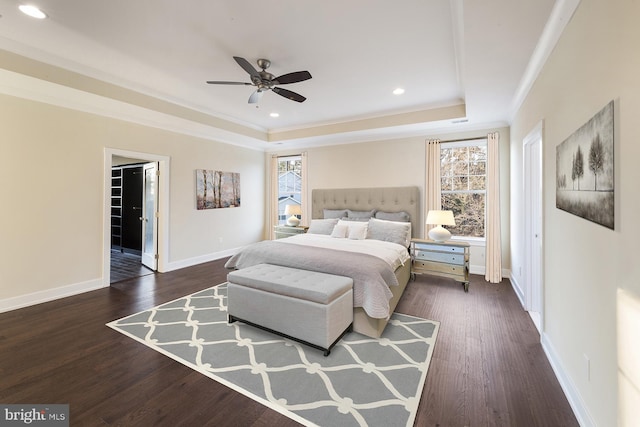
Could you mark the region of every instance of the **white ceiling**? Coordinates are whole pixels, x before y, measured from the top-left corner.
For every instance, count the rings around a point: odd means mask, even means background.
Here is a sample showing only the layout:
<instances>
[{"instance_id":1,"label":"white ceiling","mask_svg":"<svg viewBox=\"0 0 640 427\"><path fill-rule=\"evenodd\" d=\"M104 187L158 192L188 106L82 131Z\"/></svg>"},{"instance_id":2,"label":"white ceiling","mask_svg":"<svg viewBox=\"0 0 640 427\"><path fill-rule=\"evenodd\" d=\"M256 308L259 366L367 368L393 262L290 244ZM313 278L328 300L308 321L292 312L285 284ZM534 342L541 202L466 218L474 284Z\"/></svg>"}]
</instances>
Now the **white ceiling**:
<instances>
[{"instance_id":1,"label":"white ceiling","mask_svg":"<svg viewBox=\"0 0 640 427\"><path fill-rule=\"evenodd\" d=\"M305 1L191 0L33 0L49 17L41 22L18 12L19 0L0 0L0 49L92 77L258 131L266 136L248 139L289 143L304 141L386 138L435 130L455 130L507 125L527 84L531 84L531 57L540 57L539 41L554 10L554 0L348 0ZM268 91L257 106L246 102L255 87L206 85L206 80L250 81L248 74L233 60L233 56L243 56L257 68L256 60L263 57L273 61L269 71L276 75L308 69L313 79L281 87L307 96L305 103L294 102ZM206 134L211 126L200 121L198 132ZM407 91L398 97L391 92L398 86ZM272 112L280 113L278 118L269 117ZM222 138L212 130L211 137Z\"/></svg>"}]
</instances>

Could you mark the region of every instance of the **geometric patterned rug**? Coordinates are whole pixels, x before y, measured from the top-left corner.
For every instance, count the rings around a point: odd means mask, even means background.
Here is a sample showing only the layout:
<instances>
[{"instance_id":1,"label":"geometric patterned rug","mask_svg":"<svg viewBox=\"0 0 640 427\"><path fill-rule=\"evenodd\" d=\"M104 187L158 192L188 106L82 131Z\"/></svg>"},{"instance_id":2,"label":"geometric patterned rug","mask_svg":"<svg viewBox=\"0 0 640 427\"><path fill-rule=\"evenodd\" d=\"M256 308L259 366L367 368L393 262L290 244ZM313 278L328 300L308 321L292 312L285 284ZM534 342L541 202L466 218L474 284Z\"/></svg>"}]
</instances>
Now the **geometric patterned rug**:
<instances>
[{"instance_id":1,"label":"geometric patterned rug","mask_svg":"<svg viewBox=\"0 0 640 427\"><path fill-rule=\"evenodd\" d=\"M226 309L226 283L213 287L109 323L108 326L185 365L307 426L413 426L440 323L401 314L394 313L381 338L373 339L354 332L347 333L326 358L321 351L239 322L228 324Z\"/></svg>"}]
</instances>

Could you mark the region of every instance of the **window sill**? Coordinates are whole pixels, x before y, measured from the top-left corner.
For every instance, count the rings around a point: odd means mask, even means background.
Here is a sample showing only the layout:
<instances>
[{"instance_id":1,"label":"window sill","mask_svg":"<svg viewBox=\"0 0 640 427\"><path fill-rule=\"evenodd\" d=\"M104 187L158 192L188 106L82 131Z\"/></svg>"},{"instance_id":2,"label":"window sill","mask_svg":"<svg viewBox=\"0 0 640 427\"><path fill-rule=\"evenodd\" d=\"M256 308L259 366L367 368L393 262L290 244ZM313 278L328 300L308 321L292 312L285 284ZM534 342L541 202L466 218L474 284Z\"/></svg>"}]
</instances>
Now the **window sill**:
<instances>
[{"instance_id":1,"label":"window sill","mask_svg":"<svg viewBox=\"0 0 640 427\"><path fill-rule=\"evenodd\" d=\"M486 238L470 237L469 237L452 236L451 240L469 243L470 246L482 247L486 247Z\"/></svg>"}]
</instances>

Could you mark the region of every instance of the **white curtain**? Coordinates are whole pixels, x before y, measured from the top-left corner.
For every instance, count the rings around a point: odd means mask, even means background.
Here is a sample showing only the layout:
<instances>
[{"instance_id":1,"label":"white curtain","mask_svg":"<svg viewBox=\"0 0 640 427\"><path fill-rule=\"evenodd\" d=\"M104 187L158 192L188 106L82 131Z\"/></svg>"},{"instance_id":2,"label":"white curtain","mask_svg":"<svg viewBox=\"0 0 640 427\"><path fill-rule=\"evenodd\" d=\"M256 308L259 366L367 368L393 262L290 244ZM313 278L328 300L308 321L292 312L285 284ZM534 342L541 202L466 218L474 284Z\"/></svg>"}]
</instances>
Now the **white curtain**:
<instances>
[{"instance_id":1,"label":"white curtain","mask_svg":"<svg viewBox=\"0 0 640 427\"><path fill-rule=\"evenodd\" d=\"M270 200L267 222L268 226L268 238L272 240L275 239L275 233L274 226L278 224L278 212L279 206L278 201L279 191L278 156L272 154L270 164L270 192L269 190Z\"/></svg>"},{"instance_id":2,"label":"white curtain","mask_svg":"<svg viewBox=\"0 0 640 427\"><path fill-rule=\"evenodd\" d=\"M500 207L500 187L499 164L499 132L488 133L487 140L487 168L486 213L486 265L485 280L494 283L499 283L502 279L501 254Z\"/></svg>"},{"instance_id":3,"label":"white curtain","mask_svg":"<svg viewBox=\"0 0 640 427\"><path fill-rule=\"evenodd\" d=\"M310 207L308 203L307 190L307 153L303 152L301 155L301 172L302 176L301 191L301 200L302 212L300 225L309 225L310 211Z\"/></svg>"},{"instance_id":4,"label":"white curtain","mask_svg":"<svg viewBox=\"0 0 640 427\"><path fill-rule=\"evenodd\" d=\"M426 216L429 210L441 210L441 180L440 165L441 159L440 140L438 139L427 140L426 147L426 169L425 200L425 222L426 220ZM436 226L433 225L425 225L425 230L424 235L427 236L430 229Z\"/></svg>"}]
</instances>

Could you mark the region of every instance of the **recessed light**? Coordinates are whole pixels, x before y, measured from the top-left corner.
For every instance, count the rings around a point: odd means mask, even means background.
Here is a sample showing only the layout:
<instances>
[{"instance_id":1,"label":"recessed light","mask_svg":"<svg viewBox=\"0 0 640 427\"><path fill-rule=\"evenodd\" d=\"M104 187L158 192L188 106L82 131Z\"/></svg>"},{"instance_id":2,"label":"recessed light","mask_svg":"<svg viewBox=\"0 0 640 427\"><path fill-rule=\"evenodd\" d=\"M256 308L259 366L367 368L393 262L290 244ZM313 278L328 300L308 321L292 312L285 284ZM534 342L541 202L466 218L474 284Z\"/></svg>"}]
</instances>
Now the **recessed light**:
<instances>
[{"instance_id":1,"label":"recessed light","mask_svg":"<svg viewBox=\"0 0 640 427\"><path fill-rule=\"evenodd\" d=\"M19 7L20 11L29 16L38 19L45 19L47 16L44 12L37 7L32 5L20 5Z\"/></svg>"},{"instance_id":2,"label":"recessed light","mask_svg":"<svg viewBox=\"0 0 640 427\"><path fill-rule=\"evenodd\" d=\"M279 117L279 113L275 112L271 112L273 113L270 113L270 117L276 118Z\"/></svg>"},{"instance_id":3,"label":"recessed light","mask_svg":"<svg viewBox=\"0 0 640 427\"><path fill-rule=\"evenodd\" d=\"M393 92L394 95L400 95L404 93L406 91L402 88L396 88Z\"/></svg>"}]
</instances>

